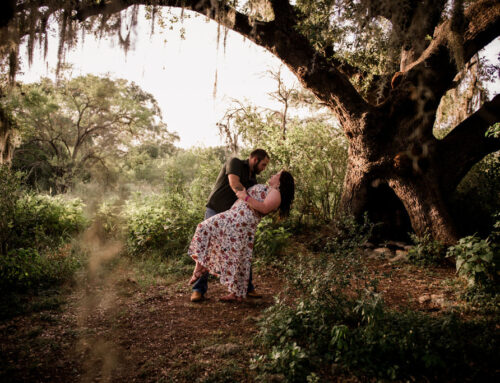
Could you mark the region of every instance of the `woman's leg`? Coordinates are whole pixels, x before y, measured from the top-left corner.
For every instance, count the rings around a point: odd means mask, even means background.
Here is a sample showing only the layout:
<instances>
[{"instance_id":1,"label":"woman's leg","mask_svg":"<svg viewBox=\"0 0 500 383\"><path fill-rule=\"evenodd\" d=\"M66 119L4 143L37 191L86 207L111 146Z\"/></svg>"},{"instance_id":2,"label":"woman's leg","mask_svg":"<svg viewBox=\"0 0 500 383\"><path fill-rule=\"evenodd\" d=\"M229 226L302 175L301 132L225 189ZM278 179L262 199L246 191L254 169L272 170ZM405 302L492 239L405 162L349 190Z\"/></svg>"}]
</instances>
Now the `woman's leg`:
<instances>
[{"instance_id":1,"label":"woman's leg","mask_svg":"<svg viewBox=\"0 0 500 383\"><path fill-rule=\"evenodd\" d=\"M243 298L241 297L236 296L235 293L230 293L227 295L223 296L218 299L223 302L239 302L243 301Z\"/></svg>"}]
</instances>

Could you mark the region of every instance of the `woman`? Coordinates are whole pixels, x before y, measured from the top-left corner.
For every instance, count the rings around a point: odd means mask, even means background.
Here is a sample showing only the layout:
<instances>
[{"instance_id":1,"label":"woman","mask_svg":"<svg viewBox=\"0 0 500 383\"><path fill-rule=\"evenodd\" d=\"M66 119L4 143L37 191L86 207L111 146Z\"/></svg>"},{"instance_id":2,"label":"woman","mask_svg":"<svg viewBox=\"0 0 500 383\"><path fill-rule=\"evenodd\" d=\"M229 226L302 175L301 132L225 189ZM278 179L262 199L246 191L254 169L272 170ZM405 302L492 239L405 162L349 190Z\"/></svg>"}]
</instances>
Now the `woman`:
<instances>
[{"instance_id":1,"label":"woman","mask_svg":"<svg viewBox=\"0 0 500 383\"><path fill-rule=\"evenodd\" d=\"M247 291L255 232L258 224L263 216L277 209L281 217L288 216L294 196L294 180L291 174L285 171L281 171L270 178L267 185L258 184L246 190L236 192L238 199L229 210L216 215L200 223L197 228L187 253L197 262L190 283L192 284L205 273L209 272L220 277L220 282L228 288L229 294L220 298L224 301L241 301L246 295Z\"/></svg>"}]
</instances>

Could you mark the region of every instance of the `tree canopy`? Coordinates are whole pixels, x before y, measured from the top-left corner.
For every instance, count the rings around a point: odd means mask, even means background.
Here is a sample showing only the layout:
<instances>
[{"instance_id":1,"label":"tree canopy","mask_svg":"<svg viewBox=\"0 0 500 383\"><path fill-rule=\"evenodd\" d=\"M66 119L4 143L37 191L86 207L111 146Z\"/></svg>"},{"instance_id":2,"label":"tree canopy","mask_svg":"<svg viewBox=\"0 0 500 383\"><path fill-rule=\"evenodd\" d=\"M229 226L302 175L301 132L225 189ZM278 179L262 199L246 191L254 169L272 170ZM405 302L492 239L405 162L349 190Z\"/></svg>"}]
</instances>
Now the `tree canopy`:
<instances>
[{"instance_id":1,"label":"tree canopy","mask_svg":"<svg viewBox=\"0 0 500 383\"><path fill-rule=\"evenodd\" d=\"M56 190L63 191L74 178L82 178L96 166L104 172L115 157L123 157L131 147L150 141L163 145L168 143L173 144L176 136L168 132L161 118L161 112L153 96L142 90L135 84L122 79L116 80L90 75L68 79L61 79L58 84L46 78L35 84L24 85L10 96L8 106L16 120L23 144L16 152L14 159L16 167L27 170L35 183L39 173L51 174Z\"/></svg>"}]
</instances>

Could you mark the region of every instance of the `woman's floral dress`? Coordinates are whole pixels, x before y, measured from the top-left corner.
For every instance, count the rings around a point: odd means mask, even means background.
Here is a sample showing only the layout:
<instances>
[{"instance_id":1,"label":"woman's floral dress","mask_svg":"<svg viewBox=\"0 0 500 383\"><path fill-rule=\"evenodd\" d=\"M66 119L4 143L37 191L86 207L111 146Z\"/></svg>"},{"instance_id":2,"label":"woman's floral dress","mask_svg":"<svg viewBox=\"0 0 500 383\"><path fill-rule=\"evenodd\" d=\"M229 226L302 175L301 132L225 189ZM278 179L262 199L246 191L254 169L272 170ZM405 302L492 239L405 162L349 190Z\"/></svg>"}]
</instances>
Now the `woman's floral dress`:
<instances>
[{"instance_id":1,"label":"woman's floral dress","mask_svg":"<svg viewBox=\"0 0 500 383\"><path fill-rule=\"evenodd\" d=\"M250 208L245 201L238 199L229 210L218 214L200 223L197 228L188 250L188 255L208 269L210 273L220 277L220 282L227 287L229 291L239 297L245 297L247 292L255 234L257 226L261 219L261 215ZM252 198L263 201L271 189L267 185L257 184L248 189L248 193Z\"/></svg>"}]
</instances>

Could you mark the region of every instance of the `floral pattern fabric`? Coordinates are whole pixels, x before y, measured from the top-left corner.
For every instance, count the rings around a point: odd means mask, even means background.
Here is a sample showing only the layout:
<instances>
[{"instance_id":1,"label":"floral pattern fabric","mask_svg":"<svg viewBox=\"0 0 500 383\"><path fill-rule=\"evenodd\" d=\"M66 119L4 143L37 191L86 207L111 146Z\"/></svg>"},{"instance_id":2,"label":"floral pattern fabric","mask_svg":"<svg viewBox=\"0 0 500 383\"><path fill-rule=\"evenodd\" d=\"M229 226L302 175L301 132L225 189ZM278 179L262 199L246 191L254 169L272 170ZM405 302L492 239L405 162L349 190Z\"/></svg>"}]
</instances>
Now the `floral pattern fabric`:
<instances>
[{"instance_id":1,"label":"floral pattern fabric","mask_svg":"<svg viewBox=\"0 0 500 383\"><path fill-rule=\"evenodd\" d=\"M210 273L219 277L221 283L227 287L229 291L239 297L245 297L247 293L255 234L257 226L262 216L250 208L246 202L238 199L230 209L209 218L198 225L188 250L188 255L208 269ZM263 201L271 189L267 185L257 184L248 189L248 194L256 200Z\"/></svg>"}]
</instances>

